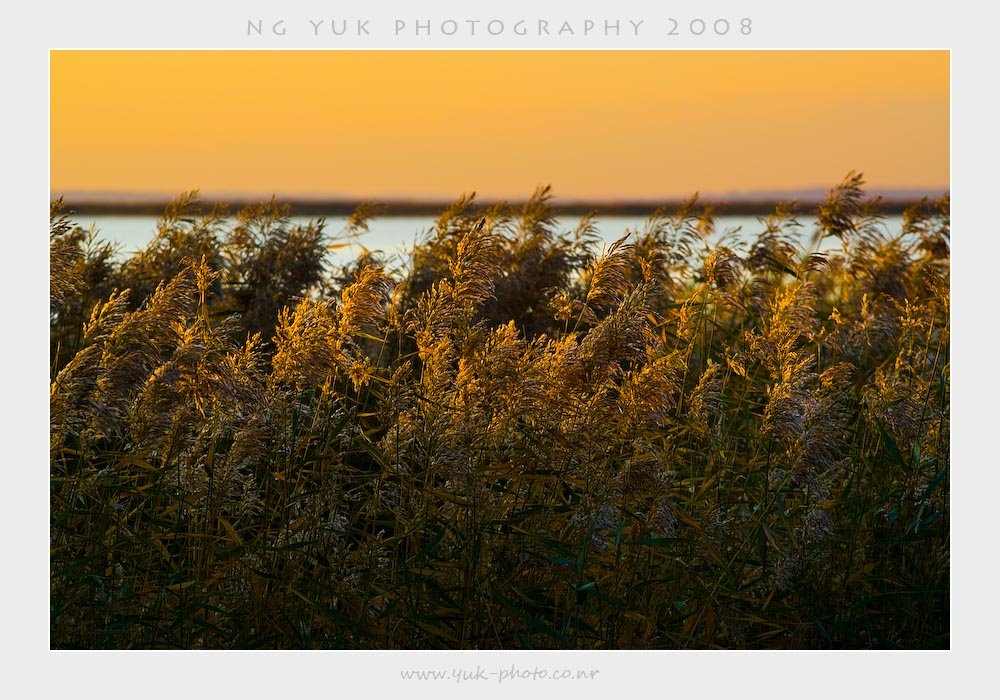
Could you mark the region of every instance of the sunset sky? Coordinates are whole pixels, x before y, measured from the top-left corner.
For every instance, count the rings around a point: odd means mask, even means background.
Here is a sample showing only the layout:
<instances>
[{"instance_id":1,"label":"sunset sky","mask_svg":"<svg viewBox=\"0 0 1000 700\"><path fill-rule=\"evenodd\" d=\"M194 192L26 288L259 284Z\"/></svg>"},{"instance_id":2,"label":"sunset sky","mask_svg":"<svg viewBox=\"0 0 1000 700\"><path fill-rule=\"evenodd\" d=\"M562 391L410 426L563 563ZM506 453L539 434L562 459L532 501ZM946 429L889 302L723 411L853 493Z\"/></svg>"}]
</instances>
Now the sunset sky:
<instances>
[{"instance_id":1,"label":"sunset sky","mask_svg":"<svg viewBox=\"0 0 1000 700\"><path fill-rule=\"evenodd\" d=\"M51 194L89 191L148 192L171 195L196 188L207 194L296 196L446 198L474 190L484 197L524 198L540 183L549 183L562 198L631 199L826 187L836 183L850 170L862 170L870 188L947 188L949 184L949 58L947 52L643 51L55 51L51 52Z\"/></svg>"}]
</instances>

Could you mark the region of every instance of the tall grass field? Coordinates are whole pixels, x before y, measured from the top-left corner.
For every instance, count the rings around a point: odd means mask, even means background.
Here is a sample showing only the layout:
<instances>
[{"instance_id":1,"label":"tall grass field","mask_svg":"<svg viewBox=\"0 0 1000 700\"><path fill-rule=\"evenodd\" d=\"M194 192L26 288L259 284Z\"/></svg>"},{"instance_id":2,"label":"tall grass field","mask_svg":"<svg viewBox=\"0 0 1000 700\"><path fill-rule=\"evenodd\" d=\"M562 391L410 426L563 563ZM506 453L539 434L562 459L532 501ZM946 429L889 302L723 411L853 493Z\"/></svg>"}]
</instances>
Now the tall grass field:
<instances>
[{"instance_id":1,"label":"tall grass field","mask_svg":"<svg viewBox=\"0 0 1000 700\"><path fill-rule=\"evenodd\" d=\"M859 176L851 173L818 208L818 231L798 225L795 206L779 207L751 231L720 233L711 210L694 199L605 244L590 216L568 231L556 226L547 187L522 206L483 206L469 195L446 208L403 266L391 267L375 252L335 265L329 252L363 236L376 209L361 206L342 231L292 223L289 208L273 200L232 213L185 194L165 208L149 246L124 260L56 202L51 209L50 392L50 644L57 649L791 649L945 648L949 647L949 203L922 201L904 213L902 232L890 232Z\"/></svg>"}]
</instances>

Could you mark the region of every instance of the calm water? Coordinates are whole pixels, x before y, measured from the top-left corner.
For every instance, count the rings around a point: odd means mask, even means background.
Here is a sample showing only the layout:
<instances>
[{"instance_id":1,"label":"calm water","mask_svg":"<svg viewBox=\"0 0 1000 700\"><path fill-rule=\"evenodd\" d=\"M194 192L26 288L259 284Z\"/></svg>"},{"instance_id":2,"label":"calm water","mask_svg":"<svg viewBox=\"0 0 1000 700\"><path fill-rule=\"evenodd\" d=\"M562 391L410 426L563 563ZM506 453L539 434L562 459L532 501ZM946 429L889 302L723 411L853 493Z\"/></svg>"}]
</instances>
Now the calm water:
<instances>
[{"instance_id":1,"label":"calm water","mask_svg":"<svg viewBox=\"0 0 1000 700\"><path fill-rule=\"evenodd\" d=\"M331 252L335 258L347 259L356 256L363 246L372 251L379 250L393 257L404 258L415 242L421 241L434 225L434 217L386 217L369 222L370 231L362 236L358 243ZM115 243L119 248L119 257L126 257L145 246L155 235L157 218L152 216L117 216L76 216L73 221L82 226L96 228L101 239ZM646 217L608 216L596 221L601 238L609 242L616 240L628 230L642 230ZM764 228L755 216L723 216L716 219L717 236L726 231L737 230L741 238L750 239ZM815 217L799 217L804 243L808 244L815 230ZM332 236L344 230L347 217L327 217L326 233ZM579 218L563 217L557 223L557 231L571 231L576 227ZM892 234L898 232L903 224L900 216L886 217L885 225ZM293 217L292 222L306 224L312 217ZM832 242L822 247L833 247Z\"/></svg>"}]
</instances>

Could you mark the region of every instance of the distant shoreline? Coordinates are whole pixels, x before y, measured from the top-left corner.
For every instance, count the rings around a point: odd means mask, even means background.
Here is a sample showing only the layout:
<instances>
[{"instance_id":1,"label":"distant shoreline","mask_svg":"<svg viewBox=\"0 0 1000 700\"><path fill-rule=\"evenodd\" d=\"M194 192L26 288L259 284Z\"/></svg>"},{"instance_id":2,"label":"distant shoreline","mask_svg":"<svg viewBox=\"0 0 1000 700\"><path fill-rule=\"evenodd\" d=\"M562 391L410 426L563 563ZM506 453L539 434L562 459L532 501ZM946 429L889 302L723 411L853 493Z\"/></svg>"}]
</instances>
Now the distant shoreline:
<instances>
[{"instance_id":1,"label":"distant shoreline","mask_svg":"<svg viewBox=\"0 0 1000 700\"><path fill-rule=\"evenodd\" d=\"M281 203L289 205L293 216L348 216L362 203L374 203L378 207L375 218L423 216L437 216L452 203L447 200L374 200L362 199L320 200L288 199L276 198ZM656 201L574 201L550 202L554 214L561 215L584 215L590 213L607 216L646 216L661 208L671 211L677 210L685 200L673 199ZM169 199L131 202L88 200L75 200L68 197L64 199L64 210L73 214L108 216L157 216L162 213ZM789 199L742 199L721 200L706 198L698 200L699 206L711 206L717 215L743 216L770 214L781 203L791 203ZM886 215L897 215L920 201L922 197L892 198L885 197L880 203L879 212ZM262 199L235 198L229 199L202 200L199 207L206 212L215 204L223 205L234 211L248 205L261 203ZM824 200L795 201L794 213L812 216ZM478 205L484 207L503 203L499 200L477 200ZM508 206L516 209L525 203L521 201L506 201Z\"/></svg>"}]
</instances>

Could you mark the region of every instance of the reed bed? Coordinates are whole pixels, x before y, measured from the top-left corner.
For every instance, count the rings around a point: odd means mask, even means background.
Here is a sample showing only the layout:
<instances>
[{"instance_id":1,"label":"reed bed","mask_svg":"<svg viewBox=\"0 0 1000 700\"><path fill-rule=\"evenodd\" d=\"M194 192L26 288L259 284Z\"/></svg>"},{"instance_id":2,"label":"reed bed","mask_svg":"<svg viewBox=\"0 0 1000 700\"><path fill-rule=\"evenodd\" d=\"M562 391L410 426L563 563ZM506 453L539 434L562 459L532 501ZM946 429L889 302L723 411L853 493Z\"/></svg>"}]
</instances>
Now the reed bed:
<instances>
[{"instance_id":1,"label":"reed bed","mask_svg":"<svg viewBox=\"0 0 1000 700\"><path fill-rule=\"evenodd\" d=\"M605 246L588 216L572 231L557 230L545 187L523 207L480 207L471 195L453 203L402 267L391 268L374 252L334 266L327 251L363 234L373 209L359 209L344 231L330 233L322 219L299 227L275 200L229 215L185 194L167 208L149 247L121 262L96 234L76 227L56 202L51 215L51 644L53 648L667 649L940 648L949 646L949 201L923 202L906 212L902 234L890 234L857 174L850 174L819 209L819 235L812 240L789 207L780 207L753 232L716 232L714 215L694 199L676 211L659 211L642 227ZM819 237L839 244L820 253Z\"/></svg>"}]
</instances>

